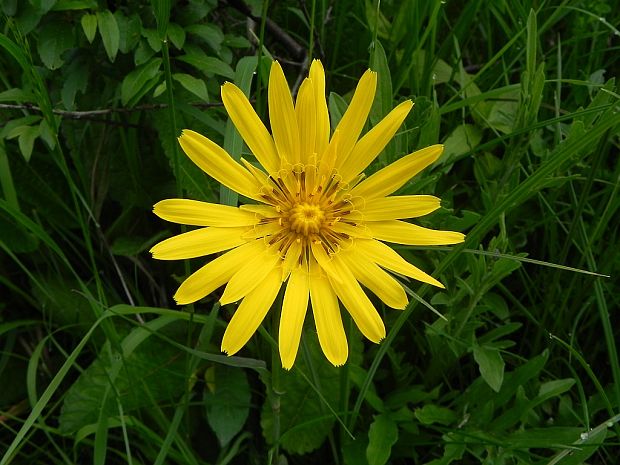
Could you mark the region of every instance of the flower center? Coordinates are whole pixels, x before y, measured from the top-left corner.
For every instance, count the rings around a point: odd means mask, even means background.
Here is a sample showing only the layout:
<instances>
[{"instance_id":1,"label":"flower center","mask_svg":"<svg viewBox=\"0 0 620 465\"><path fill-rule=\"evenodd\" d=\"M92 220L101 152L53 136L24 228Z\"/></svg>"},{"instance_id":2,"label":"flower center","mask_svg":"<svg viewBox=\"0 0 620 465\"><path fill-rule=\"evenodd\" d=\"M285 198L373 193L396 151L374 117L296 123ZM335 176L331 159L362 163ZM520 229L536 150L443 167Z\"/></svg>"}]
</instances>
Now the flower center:
<instances>
[{"instance_id":1,"label":"flower center","mask_svg":"<svg viewBox=\"0 0 620 465\"><path fill-rule=\"evenodd\" d=\"M320 230L325 217L325 216L321 208L317 205L304 202L298 204L291 209L290 214L290 229L295 232L302 235L307 236L311 234L317 234Z\"/></svg>"}]
</instances>

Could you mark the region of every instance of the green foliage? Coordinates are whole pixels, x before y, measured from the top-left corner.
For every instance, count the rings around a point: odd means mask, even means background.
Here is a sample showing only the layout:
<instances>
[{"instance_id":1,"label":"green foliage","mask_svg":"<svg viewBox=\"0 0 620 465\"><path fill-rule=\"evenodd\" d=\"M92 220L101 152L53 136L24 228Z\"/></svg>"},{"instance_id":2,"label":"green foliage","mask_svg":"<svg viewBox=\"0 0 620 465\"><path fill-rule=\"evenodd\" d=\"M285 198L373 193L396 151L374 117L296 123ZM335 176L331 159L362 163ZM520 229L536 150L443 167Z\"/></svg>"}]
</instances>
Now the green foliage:
<instances>
[{"instance_id":1,"label":"green foliage","mask_svg":"<svg viewBox=\"0 0 620 465\"><path fill-rule=\"evenodd\" d=\"M616 82L619 12L611 0L564 2L451 1L405 2L394 1L278 2L247 1L247 11L238 2L149 0L106 2L99 0L0 0L0 378L7 381L0 392L0 463L115 463L198 464L256 463L421 464L546 464L615 463L620 426L620 364L618 359L617 298L619 265L620 93ZM176 309L171 298L180 281L205 262L155 262L147 252L154 243L181 230L152 216L152 205L163 198L183 197L235 205L239 196L210 179L181 152L175 139L184 127L204 133L238 159L254 160L221 106L220 85L233 80L249 97L267 123L266 88L270 59L279 59L295 90L308 65L293 45L322 59L326 69L332 126L343 116L358 78L368 66L378 72L378 86L367 129L378 122L398 103L411 98L416 105L395 138L368 170L368 174L418 148L441 142L446 147L440 161L400 189L403 194L433 194L442 197L442 209L418 221L427 227L465 231L467 243L450 249L398 248L399 253L446 284L445 292L403 280L412 300L402 313L380 307L388 335L380 345L361 343L356 327L346 319L351 356L344 368L332 368L321 354L309 313L296 366L288 373L267 362L277 331L267 323L238 358L220 355L219 346L228 310L218 308L216 294L187 309Z\"/></svg>"}]
</instances>

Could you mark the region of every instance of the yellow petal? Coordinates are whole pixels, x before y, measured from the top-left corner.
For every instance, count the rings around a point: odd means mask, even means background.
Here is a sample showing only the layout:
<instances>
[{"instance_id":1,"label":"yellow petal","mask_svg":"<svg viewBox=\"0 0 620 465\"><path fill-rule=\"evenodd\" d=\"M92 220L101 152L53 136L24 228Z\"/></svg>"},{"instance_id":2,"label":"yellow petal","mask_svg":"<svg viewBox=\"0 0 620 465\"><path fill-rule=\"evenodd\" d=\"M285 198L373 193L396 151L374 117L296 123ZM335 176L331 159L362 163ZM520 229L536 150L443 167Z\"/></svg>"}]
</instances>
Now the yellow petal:
<instances>
[{"instance_id":1,"label":"yellow petal","mask_svg":"<svg viewBox=\"0 0 620 465\"><path fill-rule=\"evenodd\" d=\"M266 244L263 241L263 250L251 257L232 277L229 281L220 300L221 305L238 301L260 284L265 277L276 265L280 260L280 256L271 249L268 249Z\"/></svg>"},{"instance_id":2,"label":"yellow petal","mask_svg":"<svg viewBox=\"0 0 620 465\"><path fill-rule=\"evenodd\" d=\"M271 66L268 89L269 116L271 124L271 128L277 151L280 158L286 160L291 164L300 163L300 143L299 131L291 94L287 82L280 64L275 60Z\"/></svg>"},{"instance_id":3,"label":"yellow petal","mask_svg":"<svg viewBox=\"0 0 620 465\"><path fill-rule=\"evenodd\" d=\"M188 304L196 301L206 296L227 282L240 267L254 256L258 252L265 247L263 240L257 240L238 247L224 254L210 262L189 276L181 285L174 296L175 301L180 305Z\"/></svg>"},{"instance_id":4,"label":"yellow petal","mask_svg":"<svg viewBox=\"0 0 620 465\"><path fill-rule=\"evenodd\" d=\"M241 210L251 212L257 215L262 218L275 218L281 215L273 206L267 205L247 204L238 206Z\"/></svg>"},{"instance_id":5,"label":"yellow petal","mask_svg":"<svg viewBox=\"0 0 620 465\"><path fill-rule=\"evenodd\" d=\"M336 163L336 167L339 168L352 150L358 139L370 111L374 98L376 88L377 78L376 71L367 70L361 78L349 106L345 112L336 129L341 132L338 157Z\"/></svg>"},{"instance_id":6,"label":"yellow petal","mask_svg":"<svg viewBox=\"0 0 620 465\"><path fill-rule=\"evenodd\" d=\"M248 227L236 228L221 228L211 227L209 228L203 228L184 233L165 240L153 246L150 251L155 259L166 260L173 260L193 258L211 254L236 247L248 241L242 237Z\"/></svg>"},{"instance_id":7,"label":"yellow petal","mask_svg":"<svg viewBox=\"0 0 620 465\"><path fill-rule=\"evenodd\" d=\"M220 349L228 355L233 355L243 347L254 333L263 320L274 301L277 295L281 285L280 275L281 271L277 268L273 268L262 281L261 286L256 288L245 297L235 312L225 331Z\"/></svg>"},{"instance_id":8,"label":"yellow petal","mask_svg":"<svg viewBox=\"0 0 620 465\"><path fill-rule=\"evenodd\" d=\"M317 127L316 109L314 97L312 81L307 77L302 83L298 92L295 107L295 111L299 130L300 142L300 162L303 164L308 164L315 150L316 133Z\"/></svg>"},{"instance_id":9,"label":"yellow petal","mask_svg":"<svg viewBox=\"0 0 620 465\"><path fill-rule=\"evenodd\" d=\"M409 245L427 246L434 245L449 245L463 242L465 238L464 234L459 232L449 231L433 230L399 220L390 220L386 221L369 222L367 225L372 232L373 238L381 240L400 244Z\"/></svg>"},{"instance_id":10,"label":"yellow petal","mask_svg":"<svg viewBox=\"0 0 620 465\"><path fill-rule=\"evenodd\" d=\"M444 288L443 284L405 260L400 255L387 245L381 242L374 240L357 240L355 243L355 249L361 255L365 255L380 266L391 271L435 286L440 288Z\"/></svg>"},{"instance_id":11,"label":"yellow petal","mask_svg":"<svg viewBox=\"0 0 620 465\"><path fill-rule=\"evenodd\" d=\"M297 267L292 271L287 285L283 301L279 330L279 350L283 368L288 370L293 366L298 350L301 334L309 299L309 287L308 270L301 267Z\"/></svg>"},{"instance_id":12,"label":"yellow petal","mask_svg":"<svg viewBox=\"0 0 620 465\"><path fill-rule=\"evenodd\" d=\"M343 183L348 183L366 168L385 147L392 138L406 117L413 106L412 100L407 100L396 107L375 126L358 141L348 157L340 165L339 173L341 174Z\"/></svg>"},{"instance_id":13,"label":"yellow petal","mask_svg":"<svg viewBox=\"0 0 620 465\"><path fill-rule=\"evenodd\" d=\"M310 243L313 257L320 266L325 273L329 275L333 279L338 280L340 279L338 275L337 271L333 265L331 257L327 253L323 247L321 243L316 243L312 240Z\"/></svg>"},{"instance_id":14,"label":"yellow petal","mask_svg":"<svg viewBox=\"0 0 620 465\"><path fill-rule=\"evenodd\" d=\"M357 196L362 197L367 199L380 197L384 197L394 192L405 184L411 178L438 159L443 150L443 145L435 145L419 150L400 159L375 173L352 189L350 193L353 197Z\"/></svg>"},{"instance_id":15,"label":"yellow petal","mask_svg":"<svg viewBox=\"0 0 620 465\"><path fill-rule=\"evenodd\" d=\"M239 193L249 198L260 200L258 193L261 186L248 170L247 170L238 163L223 149L207 138L191 130L185 129L182 133L178 140L183 150L193 162L209 175L222 184Z\"/></svg>"},{"instance_id":16,"label":"yellow petal","mask_svg":"<svg viewBox=\"0 0 620 465\"><path fill-rule=\"evenodd\" d=\"M320 345L327 359L335 366L340 366L344 364L348 357L348 346L339 308L337 297L328 279L321 269L316 260L310 259L310 275L309 280L310 296L312 304L312 309Z\"/></svg>"},{"instance_id":17,"label":"yellow petal","mask_svg":"<svg viewBox=\"0 0 620 465\"><path fill-rule=\"evenodd\" d=\"M325 73L322 65L319 60L313 60L310 69L309 76L312 82L316 113L316 136L314 148L314 154L315 152L320 158L328 146L330 133L330 125L328 109L326 100L325 79Z\"/></svg>"},{"instance_id":18,"label":"yellow petal","mask_svg":"<svg viewBox=\"0 0 620 465\"><path fill-rule=\"evenodd\" d=\"M333 258L333 263L337 268L340 282L330 279L330 282L338 297L350 314L363 335L373 342L378 343L385 337L385 327L378 313L357 281L346 263L345 264L337 253Z\"/></svg>"},{"instance_id":19,"label":"yellow petal","mask_svg":"<svg viewBox=\"0 0 620 465\"><path fill-rule=\"evenodd\" d=\"M274 141L264 125L252 107L244 93L232 83L226 82L221 89L221 94L224 105L232 121L251 151L259 162L270 174L274 174L279 170L280 162Z\"/></svg>"},{"instance_id":20,"label":"yellow petal","mask_svg":"<svg viewBox=\"0 0 620 465\"><path fill-rule=\"evenodd\" d=\"M161 218L168 221L181 224L200 226L230 227L249 226L256 224L257 220L255 214L235 207L186 199L167 199L161 201L154 205L154 213Z\"/></svg>"},{"instance_id":21,"label":"yellow petal","mask_svg":"<svg viewBox=\"0 0 620 465\"><path fill-rule=\"evenodd\" d=\"M405 196L382 197L369 200L358 207L363 214L364 220L369 221L391 220L398 219L413 218L423 216L434 211L440 207L440 199L436 197L428 195L403 195Z\"/></svg>"},{"instance_id":22,"label":"yellow petal","mask_svg":"<svg viewBox=\"0 0 620 465\"><path fill-rule=\"evenodd\" d=\"M387 305L396 309L404 309L408 302L406 294L402 285L395 279L363 254L356 253L354 248L348 253L343 253L341 257L349 267L356 279L360 282L378 297Z\"/></svg>"}]
</instances>

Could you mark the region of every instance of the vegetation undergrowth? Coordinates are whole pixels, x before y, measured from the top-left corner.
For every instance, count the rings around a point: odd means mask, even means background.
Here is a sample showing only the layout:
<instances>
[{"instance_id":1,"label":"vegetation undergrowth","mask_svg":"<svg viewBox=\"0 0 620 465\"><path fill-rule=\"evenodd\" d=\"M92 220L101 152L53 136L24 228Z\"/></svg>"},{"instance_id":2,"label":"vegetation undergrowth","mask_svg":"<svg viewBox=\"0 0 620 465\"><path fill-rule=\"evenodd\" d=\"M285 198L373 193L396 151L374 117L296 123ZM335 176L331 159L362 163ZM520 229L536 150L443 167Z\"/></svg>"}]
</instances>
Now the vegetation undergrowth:
<instances>
[{"instance_id":1,"label":"vegetation undergrowth","mask_svg":"<svg viewBox=\"0 0 620 465\"><path fill-rule=\"evenodd\" d=\"M619 293L620 249L620 94L615 78L620 68L620 12L611 0L485 1L328 1L102 0L0 0L0 464L263 464L549 464L617 464L620 428ZM404 280L411 301L405 311L393 311L373 298L386 324L387 336L379 345L368 343L345 316L350 355L345 367L333 368L321 355L311 315L307 316L298 359L292 371L282 371L273 356L277 320L267 321L239 356L227 357L219 351L221 337L235 305L218 306L220 291L191 306L177 307L170 296L182 280L201 265L200 261L157 262L147 252L153 244L182 231L154 217L151 206L161 199L179 197L237 205L237 194L211 180L180 151L175 136L188 127L221 144L234 158L253 158L221 106L220 84L231 80L247 94L266 122L267 80L272 59L282 63L292 89L297 90L314 56L325 64L331 119L338 122L347 106L356 82L368 66L378 73L378 88L367 127L372 127L397 104L411 97L416 104L396 136L370 168L368 174L419 148L442 142L445 148L441 159L398 191L402 194L433 194L442 198L442 208L418 221L423 226L464 232L468 237L463 245L442 248L398 247L399 253L446 284L446 291Z\"/></svg>"}]
</instances>

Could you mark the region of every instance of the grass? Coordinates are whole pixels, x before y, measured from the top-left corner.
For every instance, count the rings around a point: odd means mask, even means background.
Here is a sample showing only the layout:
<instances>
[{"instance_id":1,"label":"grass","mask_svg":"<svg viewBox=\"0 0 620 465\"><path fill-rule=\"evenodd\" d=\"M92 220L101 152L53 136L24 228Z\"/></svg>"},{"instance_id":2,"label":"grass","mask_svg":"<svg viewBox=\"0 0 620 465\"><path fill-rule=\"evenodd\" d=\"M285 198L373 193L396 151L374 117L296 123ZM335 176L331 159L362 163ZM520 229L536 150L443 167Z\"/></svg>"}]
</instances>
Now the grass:
<instances>
[{"instance_id":1,"label":"grass","mask_svg":"<svg viewBox=\"0 0 620 465\"><path fill-rule=\"evenodd\" d=\"M486 2L383 2L329 1L252 3L255 27L248 35L245 12L215 2L129 2L108 13L103 2L3 2L0 38L0 272L0 464L142 463L213 464L259 463L414 464L614 464L619 443L620 385L617 320L618 290L620 96L613 72L618 69L619 15L611 1ZM465 231L465 244L442 249L398 248L401 254L442 280L448 289L440 292L409 281L410 305L402 312L380 308L389 334L379 346L364 342L350 319L345 324L350 342L350 363L336 370L324 361L309 316L294 370L282 373L272 360L277 319L267 322L237 358L219 354L220 339L232 309L218 307L216 294L182 309L170 299L179 281L202 263L156 263L147 252L154 242L179 232L150 214L155 201L176 196L235 204L238 197L203 174L178 149L175 138L180 128L196 129L222 144L235 158L248 153L219 103L219 84L231 79L253 98L264 117L269 59L281 60L292 87L307 70L286 44L297 44L326 64L331 118L339 118L358 78L368 65L379 72L378 91L368 127L375 124L397 103L412 97L415 109L370 172L417 148L440 142L446 151L433 168L406 185L401 192L440 195L443 209L420 220L425 226Z\"/></svg>"}]
</instances>

